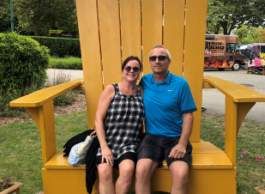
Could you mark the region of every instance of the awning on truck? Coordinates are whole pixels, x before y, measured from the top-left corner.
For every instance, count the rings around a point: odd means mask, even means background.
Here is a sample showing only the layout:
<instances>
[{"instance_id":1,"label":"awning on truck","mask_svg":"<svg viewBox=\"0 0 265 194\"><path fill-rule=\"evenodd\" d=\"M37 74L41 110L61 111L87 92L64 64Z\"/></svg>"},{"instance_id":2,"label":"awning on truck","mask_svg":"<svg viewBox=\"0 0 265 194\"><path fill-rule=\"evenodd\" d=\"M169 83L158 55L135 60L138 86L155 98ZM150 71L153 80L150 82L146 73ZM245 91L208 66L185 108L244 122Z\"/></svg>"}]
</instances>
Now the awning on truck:
<instances>
[{"instance_id":1,"label":"awning on truck","mask_svg":"<svg viewBox=\"0 0 265 194\"><path fill-rule=\"evenodd\" d=\"M206 35L206 40L214 40L215 38L215 36L213 35Z\"/></svg>"}]
</instances>

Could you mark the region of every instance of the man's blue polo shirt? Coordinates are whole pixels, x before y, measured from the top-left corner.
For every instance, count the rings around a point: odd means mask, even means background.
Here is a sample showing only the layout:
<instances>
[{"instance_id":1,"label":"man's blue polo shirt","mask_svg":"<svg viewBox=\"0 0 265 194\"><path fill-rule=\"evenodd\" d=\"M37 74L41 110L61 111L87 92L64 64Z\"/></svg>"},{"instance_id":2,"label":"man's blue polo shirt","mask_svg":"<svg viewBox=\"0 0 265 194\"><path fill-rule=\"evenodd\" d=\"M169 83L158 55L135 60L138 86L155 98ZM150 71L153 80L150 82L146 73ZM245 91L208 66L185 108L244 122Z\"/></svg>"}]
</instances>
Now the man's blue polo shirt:
<instances>
[{"instance_id":1,"label":"man's blue polo shirt","mask_svg":"<svg viewBox=\"0 0 265 194\"><path fill-rule=\"evenodd\" d=\"M197 110L193 97L188 84L186 80L179 76L172 74L168 71L167 77L164 81L158 82L153 78L153 74L148 74L142 77L139 85L142 86L144 91L143 96L143 101L145 109L145 127L146 133L160 136L171 137L181 136L182 130L183 118L183 114L192 112Z\"/></svg>"}]
</instances>

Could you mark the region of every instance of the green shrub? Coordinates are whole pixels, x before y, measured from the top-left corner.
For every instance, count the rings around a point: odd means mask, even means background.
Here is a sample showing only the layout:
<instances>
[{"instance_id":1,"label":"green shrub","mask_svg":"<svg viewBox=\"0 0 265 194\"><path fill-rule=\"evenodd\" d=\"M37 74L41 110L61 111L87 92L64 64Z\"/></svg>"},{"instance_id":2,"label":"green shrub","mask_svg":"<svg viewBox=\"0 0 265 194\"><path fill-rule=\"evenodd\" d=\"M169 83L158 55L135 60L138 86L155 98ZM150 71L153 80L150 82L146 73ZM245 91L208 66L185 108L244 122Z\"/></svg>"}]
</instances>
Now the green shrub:
<instances>
[{"instance_id":1,"label":"green shrub","mask_svg":"<svg viewBox=\"0 0 265 194\"><path fill-rule=\"evenodd\" d=\"M49 68L64 69L77 69L82 70L82 62L81 58L73 57L60 58L56 57L51 57L49 61Z\"/></svg>"},{"instance_id":2,"label":"green shrub","mask_svg":"<svg viewBox=\"0 0 265 194\"><path fill-rule=\"evenodd\" d=\"M26 88L30 88L34 84L37 90L43 88L47 77L46 69L48 68L49 60L49 50L44 46L40 46L38 42L30 38L13 33L9 33L5 34L0 34L0 95L4 95L8 92L13 93L14 91L18 92L18 96L22 96L27 94Z\"/></svg>"},{"instance_id":3,"label":"green shrub","mask_svg":"<svg viewBox=\"0 0 265 194\"><path fill-rule=\"evenodd\" d=\"M0 116L5 117L12 117L19 116L25 114L25 112L24 108L12 107L11 108L9 102L13 100L17 99L21 97L21 90L12 90L12 92L8 91L5 93L6 94L0 95ZM27 88L26 87L24 91L25 95L26 95L36 91L37 90L36 85L32 84L31 87Z\"/></svg>"},{"instance_id":4,"label":"green shrub","mask_svg":"<svg viewBox=\"0 0 265 194\"><path fill-rule=\"evenodd\" d=\"M67 55L70 56L81 57L81 55L79 39L73 38L58 38L52 37L34 36L29 36L33 39L34 39L40 43L40 45L43 45L49 48L50 50L50 55L53 56L63 57Z\"/></svg>"}]
</instances>

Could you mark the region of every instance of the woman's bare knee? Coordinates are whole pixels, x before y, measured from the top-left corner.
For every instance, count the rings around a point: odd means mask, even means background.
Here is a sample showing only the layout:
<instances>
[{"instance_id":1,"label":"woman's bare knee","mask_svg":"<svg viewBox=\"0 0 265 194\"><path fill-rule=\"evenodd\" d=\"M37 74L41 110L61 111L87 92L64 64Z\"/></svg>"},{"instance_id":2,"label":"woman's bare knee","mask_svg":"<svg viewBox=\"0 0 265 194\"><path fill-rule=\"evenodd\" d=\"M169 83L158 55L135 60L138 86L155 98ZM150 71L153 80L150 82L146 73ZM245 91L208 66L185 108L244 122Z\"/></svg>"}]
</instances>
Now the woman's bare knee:
<instances>
[{"instance_id":1,"label":"woman's bare knee","mask_svg":"<svg viewBox=\"0 0 265 194\"><path fill-rule=\"evenodd\" d=\"M100 164L98 167L99 180L103 183L108 181L112 181L112 177L113 175L112 171L112 167L108 166L106 165L108 164Z\"/></svg>"},{"instance_id":2,"label":"woman's bare knee","mask_svg":"<svg viewBox=\"0 0 265 194\"><path fill-rule=\"evenodd\" d=\"M119 176L122 180L124 182L131 182L134 172L135 168L135 165L133 161L127 160L129 161L126 161L122 162L119 166Z\"/></svg>"}]
</instances>

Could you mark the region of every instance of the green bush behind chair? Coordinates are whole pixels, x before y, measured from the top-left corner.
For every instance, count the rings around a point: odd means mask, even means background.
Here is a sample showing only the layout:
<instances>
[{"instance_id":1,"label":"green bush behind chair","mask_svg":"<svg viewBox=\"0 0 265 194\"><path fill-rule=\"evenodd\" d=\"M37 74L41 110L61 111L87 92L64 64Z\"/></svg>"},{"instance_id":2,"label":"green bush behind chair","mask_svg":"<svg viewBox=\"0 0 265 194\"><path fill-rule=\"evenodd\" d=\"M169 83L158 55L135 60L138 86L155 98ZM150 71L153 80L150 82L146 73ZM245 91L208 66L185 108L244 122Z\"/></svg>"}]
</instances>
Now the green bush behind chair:
<instances>
[{"instance_id":1,"label":"green bush behind chair","mask_svg":"<svg viewBox=\"0 0 265 194\"><path fill-rule=\"evenodd\" d=\"M6 114L2 115L1 113L8 112L10 108L9 101L28 94L43 88L47 77L46 69L48 68L49 62L49 50L46 46L41 46L38 42L28 37L22 36L15 33L5 33L7 34L0 33L0 99L0 116L13 116L18 115L17 111L10 112L8 115Z\"/></svg>"}]
</instances>

